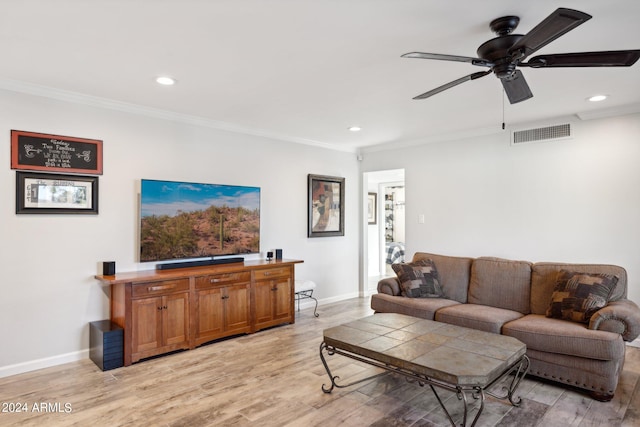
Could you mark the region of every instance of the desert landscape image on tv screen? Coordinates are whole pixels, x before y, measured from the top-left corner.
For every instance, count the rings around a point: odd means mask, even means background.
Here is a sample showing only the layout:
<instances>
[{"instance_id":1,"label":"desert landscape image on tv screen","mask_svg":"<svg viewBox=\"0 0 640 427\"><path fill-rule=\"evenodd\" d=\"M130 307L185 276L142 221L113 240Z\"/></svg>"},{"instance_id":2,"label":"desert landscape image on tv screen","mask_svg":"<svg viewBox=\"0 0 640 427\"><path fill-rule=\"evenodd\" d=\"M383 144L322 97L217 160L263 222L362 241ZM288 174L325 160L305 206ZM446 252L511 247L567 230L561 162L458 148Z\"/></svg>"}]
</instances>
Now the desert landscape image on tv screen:
<instances>
[{"instance_id":1,"label":"desert landscape image on tv screen","mask_svg":"<svg viewBox=\"0 0 640 427\"><path fill-rule=\"evenodd\" d=\"M217 255L229 255L258 253L260 244L260 187L253 187L152 180L142 179L141 183L140 224L140 262L206 257Z\"/></svg>"}]
</instances>

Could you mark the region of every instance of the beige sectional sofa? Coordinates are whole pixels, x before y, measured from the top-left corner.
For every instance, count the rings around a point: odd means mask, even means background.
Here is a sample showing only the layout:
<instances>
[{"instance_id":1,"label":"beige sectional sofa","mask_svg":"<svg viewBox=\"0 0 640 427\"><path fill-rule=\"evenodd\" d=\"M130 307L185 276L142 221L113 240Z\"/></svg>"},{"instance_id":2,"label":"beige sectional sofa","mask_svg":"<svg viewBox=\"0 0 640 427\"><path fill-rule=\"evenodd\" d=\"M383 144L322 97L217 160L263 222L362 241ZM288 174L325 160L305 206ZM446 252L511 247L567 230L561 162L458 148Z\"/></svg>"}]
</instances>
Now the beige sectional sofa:
<instances>
[{"instance_id":1,"label":"beige sectional sofa","mask_svg":"<svg viewBox=\"0 0 640 427\"><path fill-rule=\"evenodd\" d=\"M627 275L624 268L613 265L552 263L534 263L485 257L479 258L456 257L416 252L409 266L426 263L435 269L436 284L441 291L441 297L403 297L403 288L407 290L407 281L402 286L397 277L383 279L378 284L378 293L371 296L371 307L377 312L395 312L515 337L527 345L527 354L531 361L529 374L587 390L593 398L606 401L614 396L625 357L625 341L633 341L640 333L640 308L627 298ZM611 279L603 307L597 310L585 324L580 312L568 314L576 317L569 320L557 316L567 315L567 295L561 292L568 289L568 279L562 282L561 278L576 277L578 273L584 282L596 275ZM550 311L552 297L557 302L554 311ZM560 281L564 287L557 288Z\"/></svg>"}]
</instances>

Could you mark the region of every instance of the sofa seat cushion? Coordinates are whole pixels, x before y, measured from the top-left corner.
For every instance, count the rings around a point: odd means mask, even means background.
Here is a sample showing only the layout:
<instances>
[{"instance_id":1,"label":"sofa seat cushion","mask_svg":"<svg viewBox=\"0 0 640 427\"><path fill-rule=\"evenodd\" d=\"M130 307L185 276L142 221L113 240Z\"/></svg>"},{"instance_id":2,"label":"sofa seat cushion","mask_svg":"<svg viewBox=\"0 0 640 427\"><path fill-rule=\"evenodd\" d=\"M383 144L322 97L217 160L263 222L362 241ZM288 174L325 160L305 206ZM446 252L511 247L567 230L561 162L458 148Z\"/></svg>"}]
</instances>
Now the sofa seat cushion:
<instances>
[{"instance_id":1,"label":"sofa seat cushion","mask_svg":"<svg viewBox=\"0 0 640 427\"><path fill-rule=\"evenodd\" d=\"M442 308L460 304L459 302L443 298L408 298L397 296L392 296L385 294L379 293L371 295L371 308L377 312L386 313L398 313L430 320L434 320L434 316L437 310Z\"/></svg>"},{"instance_id":2,"label":"sofa seat cushion","mask_svg":"<svg viewBox=\"0 0 640 427\"><path fill-rule=\"evenodd\" d=\"M602 360L614 360L624 356L624 344L620 334L604 331L591 330L584 324L560 319L548 318L544 315L531 314L505 324L502 329L502 334L516 338L526 344L527 348L543 352L560 354Z\"/></svg>"},{"instance_id":3,"label":"sofa seat cushion","mask_svg":"<svg viewBox=\"0 0 640 427\"><path fill-rule=\"evenodd\" d=\"M443 308L437 311L435 317L436 321L494 333L500 334L503 324L519 318L524 315L516 311L475 304L463 304Z\"/></svg>"}]
</instances>

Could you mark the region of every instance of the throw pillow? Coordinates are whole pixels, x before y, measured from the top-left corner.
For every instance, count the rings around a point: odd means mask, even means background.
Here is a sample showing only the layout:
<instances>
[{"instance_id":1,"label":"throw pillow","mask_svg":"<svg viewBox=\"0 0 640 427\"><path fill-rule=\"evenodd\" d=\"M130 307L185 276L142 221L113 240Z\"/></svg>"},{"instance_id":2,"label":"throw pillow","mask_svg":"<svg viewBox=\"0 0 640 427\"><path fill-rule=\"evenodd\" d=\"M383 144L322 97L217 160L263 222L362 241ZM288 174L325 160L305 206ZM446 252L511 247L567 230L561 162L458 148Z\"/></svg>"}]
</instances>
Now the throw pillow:
<instances>
[{"instance_id":1,"label":"throw pillow","mask_svg":"<svg viewBox=\"0 0 640 427\"><path fill-rule=\"evenodd\" d=\"M559 274L546 316L578 322L587 323L595 312L606 305L609 297L616 285L618 280L617 276L606 274L589 274L562 270Z\"/></svg>"},{"instance_id":2,"label":"throw pillow","mask_svg":"<svg viewBox=\"0 0 640 427\"><path fill-rule=\"evenodd\" d=\"M396 273L398 277L403 295L410 298L438 298L444 296L438 275L435 265L431 259L425 259L409 263L392 264L392 268Z\"/></svg>"}]
</instances>

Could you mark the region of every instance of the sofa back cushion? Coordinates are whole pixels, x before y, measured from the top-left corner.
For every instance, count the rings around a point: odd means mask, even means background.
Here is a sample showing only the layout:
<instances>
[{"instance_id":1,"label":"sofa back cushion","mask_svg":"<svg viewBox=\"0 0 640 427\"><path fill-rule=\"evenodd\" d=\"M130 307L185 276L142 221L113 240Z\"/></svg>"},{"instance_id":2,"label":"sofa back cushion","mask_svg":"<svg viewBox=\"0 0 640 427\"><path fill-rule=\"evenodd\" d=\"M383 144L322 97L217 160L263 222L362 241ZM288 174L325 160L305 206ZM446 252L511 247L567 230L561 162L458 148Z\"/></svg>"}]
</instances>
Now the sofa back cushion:
<instances>
[{"instance_id":1,"label":"sofa back cushion","mask_svg":"<svg viewBox=\"0 0 640 427\"><path fill-rule=\"evenodd\" d=\"M482 257L475 260L472 264L468 298L468 303L486 305L494 307L516 311L525 314L530 314L531 270L531 263L526 261L515 261L497 258Z\"/></svg>"},{"instance_id":2,"label":"sofa back cushion","mask_svg":"<svg viewBox=\"0 0 640 427\"><path fill-rule=\"evenodd\" d=\"M551 301L558 278L558 274L563 270L574 272L592 274L606 274L616 276L618 279L616 284L609 296L609 301L615 301L627 297L627 274L625 269L621 267L613 265L555 263L545 262L543 263L537 263L532 266L531 293L531 313L545 315Z\"/></svg>"},{"instance_id":3,"label":"sofa back cushion","mask_svg":"<svg viewBox=\"0 0 640 427\"><path fill-rule=\"evenodd\" d=\"M457 257L419 252L415 252L412 262L414 262L425 259L431 259L437 269L440 282L445 298L457 301L461 303L466 303L469 283L471 265L474 258Z\"/></svg>"}]
</instances>

